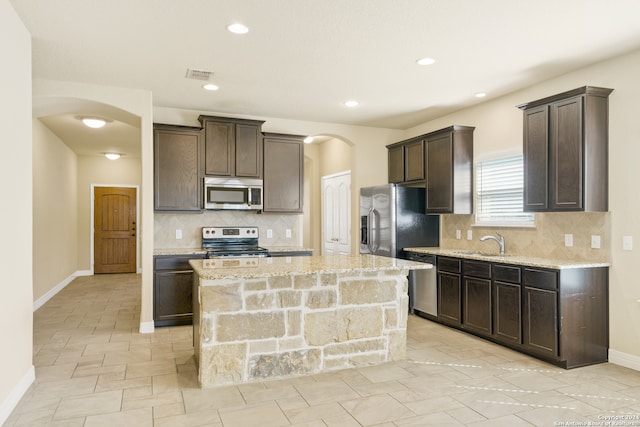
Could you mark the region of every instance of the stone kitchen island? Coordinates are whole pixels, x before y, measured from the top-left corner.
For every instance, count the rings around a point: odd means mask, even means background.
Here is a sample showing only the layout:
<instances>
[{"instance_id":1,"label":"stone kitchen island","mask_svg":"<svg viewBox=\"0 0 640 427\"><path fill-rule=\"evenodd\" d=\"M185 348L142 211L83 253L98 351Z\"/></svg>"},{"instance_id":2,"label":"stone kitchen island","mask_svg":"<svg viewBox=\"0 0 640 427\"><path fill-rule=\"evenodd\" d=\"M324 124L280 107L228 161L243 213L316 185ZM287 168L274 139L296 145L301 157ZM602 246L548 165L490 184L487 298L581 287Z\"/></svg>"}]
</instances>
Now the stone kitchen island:
<instances>
[{"instance_id":1,"label":"stone kitchen island","mask_svg":"<svg viewBox=\"0 0 640 427\"><path fill-rule=\"evenodd\" d=\"M340 255L274 258L239 258L195 260L189 261L194 271L193 310L194 346L201 388L313 374L352 367L378 364L405 358L408 304L407 277L409 270L432 268L429 264L369 255L351 256Z\"/></svg>"}]
</instances>

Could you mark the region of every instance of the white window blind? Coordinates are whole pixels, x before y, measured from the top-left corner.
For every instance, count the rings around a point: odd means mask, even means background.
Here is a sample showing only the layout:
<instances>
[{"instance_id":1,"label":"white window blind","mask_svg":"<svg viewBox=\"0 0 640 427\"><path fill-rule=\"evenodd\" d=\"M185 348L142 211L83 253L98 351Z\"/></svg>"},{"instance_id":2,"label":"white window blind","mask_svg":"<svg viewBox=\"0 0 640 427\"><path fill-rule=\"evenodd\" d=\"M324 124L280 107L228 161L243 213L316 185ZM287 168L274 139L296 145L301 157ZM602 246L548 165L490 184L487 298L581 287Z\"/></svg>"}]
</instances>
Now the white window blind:
<instances>
[{"instance_id":1,"label":"white window blind","mask_svg":"<svg viewBox=\"0 0 640 427\"><path fill-rule=\"evenodd\" d=\"M503 225L532 225L534 221L534 213L523 213L523 155L515 155L481 162L477 164L477 205L476 222L480 224Z\"/></svg>"}]
</instances>

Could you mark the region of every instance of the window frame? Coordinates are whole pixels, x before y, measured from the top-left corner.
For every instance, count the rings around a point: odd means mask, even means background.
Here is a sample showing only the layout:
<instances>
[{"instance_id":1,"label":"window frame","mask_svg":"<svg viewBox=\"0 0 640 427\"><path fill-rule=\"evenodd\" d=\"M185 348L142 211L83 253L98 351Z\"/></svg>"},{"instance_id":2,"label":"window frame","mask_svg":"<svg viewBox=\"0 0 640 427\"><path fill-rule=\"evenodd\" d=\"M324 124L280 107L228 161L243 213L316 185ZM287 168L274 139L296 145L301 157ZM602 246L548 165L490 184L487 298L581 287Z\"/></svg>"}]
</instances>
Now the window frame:
<instances>
[{"instance_id":1,"label":"window frame","mask_svg":"<svg viewBox=\"0 0 640 427\"><path fill-rule=\"evenodd\" d=\"M488 164L494 163L495 167L507 167L509 160L518 159L521 161L522 184L521 189L521 200L523 200L524 194L524 162L522 153L501 153L501 154L485 158L476 162L474 169L475 169L474 178L475 182L474 195L474 203L476 207L474 215L474 222L473 226L486 227L505 227L536 228L536 218L535 213L521 211L517 213L522 216L523 220L506 220L497 218L493 220L480 219L482 214L481 209L482 205L481 198L481 191L483 167L486 168ZM524 207L522 202L521 207ZM500 165L501 162L505 164Z\"/></svg>"}]
</instances>

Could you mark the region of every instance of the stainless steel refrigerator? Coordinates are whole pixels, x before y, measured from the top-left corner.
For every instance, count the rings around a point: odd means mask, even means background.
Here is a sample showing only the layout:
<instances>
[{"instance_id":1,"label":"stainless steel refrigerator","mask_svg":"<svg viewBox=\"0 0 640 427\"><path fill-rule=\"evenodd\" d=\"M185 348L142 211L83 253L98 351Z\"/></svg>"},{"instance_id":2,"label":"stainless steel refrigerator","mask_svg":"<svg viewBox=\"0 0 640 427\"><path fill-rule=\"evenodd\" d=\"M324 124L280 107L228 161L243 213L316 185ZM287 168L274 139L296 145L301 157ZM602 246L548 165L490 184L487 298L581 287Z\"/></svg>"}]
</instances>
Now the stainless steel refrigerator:
<instances>
[{"instance_id":1,"label":"stainless steel refrigerator","mask_svg":"<svg viewBox=\"0 0 640 427\"><path fill-rule=\"evenodd\" d=\"M368 253L376 255L398 258L406 258L403 247L439 246L439 215L425 215L425 188L405 187L393 184L377 186L361 188L360 197L360 253Z\"/></svg>"}]
</instances>

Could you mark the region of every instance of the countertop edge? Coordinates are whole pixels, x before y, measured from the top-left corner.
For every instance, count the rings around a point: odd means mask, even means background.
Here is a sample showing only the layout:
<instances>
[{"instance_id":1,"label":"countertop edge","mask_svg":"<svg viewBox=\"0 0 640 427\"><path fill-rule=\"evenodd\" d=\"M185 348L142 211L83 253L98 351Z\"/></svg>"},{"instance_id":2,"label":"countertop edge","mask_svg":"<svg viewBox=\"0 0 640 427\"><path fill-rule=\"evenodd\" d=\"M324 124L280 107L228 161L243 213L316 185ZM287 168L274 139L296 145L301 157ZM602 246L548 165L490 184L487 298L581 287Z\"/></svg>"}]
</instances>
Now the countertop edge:
<instances>
[{"instance_id":1,"label":"countertop edge","mask_svg":"<svg viewBox=\"0 0 640 427\"><path fill-rule=\"evenodd\" d=\"M442 256L485 261L503 264L510 264L561 270L566 269L593 268L612 267L609 262L578 261L570 260L548 259L544 258L520 256L506 256L471 253L471 251L452 249L444 249L436 247L411 247L402 249L407 252L421 253Z\"/></svg>"}]
</instances>

